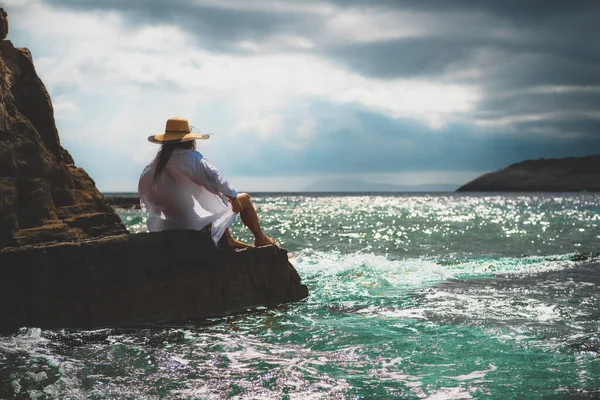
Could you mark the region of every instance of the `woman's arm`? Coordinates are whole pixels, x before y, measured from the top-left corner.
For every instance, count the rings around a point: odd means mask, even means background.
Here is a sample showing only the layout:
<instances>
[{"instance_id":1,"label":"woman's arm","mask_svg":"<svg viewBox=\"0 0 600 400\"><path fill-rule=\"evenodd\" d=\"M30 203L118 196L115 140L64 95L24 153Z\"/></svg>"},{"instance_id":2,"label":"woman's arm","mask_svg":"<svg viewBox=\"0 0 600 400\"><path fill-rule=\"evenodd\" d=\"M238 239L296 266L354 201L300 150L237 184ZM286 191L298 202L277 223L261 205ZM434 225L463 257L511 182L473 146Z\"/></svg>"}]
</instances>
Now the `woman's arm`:
<instances>
[{"instance_id":1,"label":"woman's arm","mask_svg":"<svg viewBox=\"0 0 600 400\"><path fill-rule=\"evenodd\" d=\"M232 207L232 211L237 214L238 212L239 214L242 210L242 207L237 197L232 198L228 197L228 199Z\"/></svg>"},{"instance_id":2,"label":"woman's arm","mask_svg":"<svg viewBox=\"0 0 600 400\"><path fill-rule=\"evenodd\" d=\"M220 173L220 171L206 160L207 159L202 158L201 162L204 168L208 182L207 183L212 186L213 189L229 198L236 198L238 193Z\"/></svg>"},{"instance_id":3,"label":"woman's arm","mask_svg":"<svg viewBox=\"0 0 600 400\"><path fill-rule=\"evenodd\" d=\"M199 161L204 175L206 179L207 188L215 193L219 193L226 197L231 204L232 209L235 213L239 213L241 210L241 206L237 198L238 192L231 185L221 174L219 170L204 158L202 157Z\"/></svg>"}]
</instances>

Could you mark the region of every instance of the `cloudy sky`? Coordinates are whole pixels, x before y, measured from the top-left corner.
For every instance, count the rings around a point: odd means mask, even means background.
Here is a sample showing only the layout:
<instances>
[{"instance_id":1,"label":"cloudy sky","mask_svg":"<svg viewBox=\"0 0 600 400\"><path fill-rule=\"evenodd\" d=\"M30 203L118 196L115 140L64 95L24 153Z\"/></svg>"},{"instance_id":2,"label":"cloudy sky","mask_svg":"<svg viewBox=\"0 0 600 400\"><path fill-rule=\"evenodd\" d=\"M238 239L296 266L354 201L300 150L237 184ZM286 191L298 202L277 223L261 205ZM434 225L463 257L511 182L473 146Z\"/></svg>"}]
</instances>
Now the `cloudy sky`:
<instances>
[{"instance_id":1,"label":"cloudy sky","mask_svg":"<svg viewBox=\"0 0 600 400\"><path fill-rule=\"evenodd\" d=\"M327 1L289 0L1 0L9 15L9 37L16 46L31 48L37 69L52 97L62 143L105 191L135 191L140 171L154 156L158 147L145 141L148 135L162 131L169 116L182 116L213 137L199 143L199 150L241 190L301 190L322 179L345 179L402 185L463 183L480 174L524 159L600 154L600 2L596 0L437 0L401 1L333 0Z\"/></svg>"}]
</instances>

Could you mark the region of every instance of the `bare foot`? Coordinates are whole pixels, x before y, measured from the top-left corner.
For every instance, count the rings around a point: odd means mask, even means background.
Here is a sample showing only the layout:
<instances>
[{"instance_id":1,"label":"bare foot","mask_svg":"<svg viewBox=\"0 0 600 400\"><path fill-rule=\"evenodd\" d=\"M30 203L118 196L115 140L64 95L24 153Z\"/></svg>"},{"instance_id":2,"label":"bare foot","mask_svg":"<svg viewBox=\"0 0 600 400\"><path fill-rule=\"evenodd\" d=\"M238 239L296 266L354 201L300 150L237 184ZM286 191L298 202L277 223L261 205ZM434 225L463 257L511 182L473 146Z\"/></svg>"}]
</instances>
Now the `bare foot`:
<instances>
[{"instance_id":1,"label":"bare foot","mask_svg":"<svg viewBox=\"0 0 600 400\"><path fill-rule=\"evenodd\" d=\"M277 247L279 247L276 241L272 238L268 236L264 235L263 236L260 240L256 239L255 238L254 245L254 246L258 247L260 246L273 245Z\"/></svg>"},{"instance_id":2,"label":"bare foot","mask_svg":"<svg viewBox=\"0 0 600 400\"><path fill-rule=\"evenodd\" d=\"M233 237L229 228L225 230L224 235L225 238L228 246L235 249L240 248L248 248L253 246L237 240Z\"/></svg>"},{"instance_id":3,"label":"bare foot","mask_svg":"<svg viewBox=\"0 0 600 400\"><path fill-rule=\"evenodd\" d=\"M252 246L248 244L237 240L231 237L230 239L228 236L227 241L227 243L229 247L234 248L247 248L252 247Z\"/></svg>"}]
</instances>

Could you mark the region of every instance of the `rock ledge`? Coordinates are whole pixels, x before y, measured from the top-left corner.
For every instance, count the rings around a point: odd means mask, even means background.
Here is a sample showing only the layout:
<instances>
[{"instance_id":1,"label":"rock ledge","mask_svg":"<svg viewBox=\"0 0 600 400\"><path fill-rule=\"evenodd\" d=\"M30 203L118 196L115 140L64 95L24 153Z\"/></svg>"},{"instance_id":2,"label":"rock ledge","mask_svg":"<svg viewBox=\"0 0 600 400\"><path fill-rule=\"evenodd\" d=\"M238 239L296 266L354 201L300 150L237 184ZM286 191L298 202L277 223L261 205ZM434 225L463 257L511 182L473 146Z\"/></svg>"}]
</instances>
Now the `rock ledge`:
<instances>
[{"instance_id":1,"label":"rock ledge","mask_svg":"<svg viewBox=\"0 0 600 400\"><path fill-rule=\"evenodd\" d=\"M3 277L0 283L0 331L9 332L24 326L33 326L45 328L90 328L110 326L127 326L212 317L243 311L256 306L267 306L304 299L308 294L308 290L289 261L285 250L272 246L235 250L217 250L209 236L202 231L169 231L165 232L114 236L79 242L27 246L1 250L0 255Z\"/></svg>"}]
</instances>

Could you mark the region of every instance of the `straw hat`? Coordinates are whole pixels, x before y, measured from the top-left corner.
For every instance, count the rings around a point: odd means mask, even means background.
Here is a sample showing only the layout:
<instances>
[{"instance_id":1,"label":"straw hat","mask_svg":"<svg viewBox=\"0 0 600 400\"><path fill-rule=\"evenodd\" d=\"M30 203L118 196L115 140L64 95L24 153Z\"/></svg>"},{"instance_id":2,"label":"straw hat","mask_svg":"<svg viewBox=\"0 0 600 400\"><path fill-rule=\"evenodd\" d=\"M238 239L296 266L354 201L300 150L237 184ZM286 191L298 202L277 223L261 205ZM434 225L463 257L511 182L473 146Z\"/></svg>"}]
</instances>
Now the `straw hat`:
<instances>
[{"instance_id":1,"label":"straw hat","mask_svg":"<svg viewBox=\"0 0 600 400\"><path fill-rule=\"evenodd\" d=\"M211 138L208 134L197 132L193 132L191 127L186 119L178 117L168 118L166 124L165 131L166 132L149 136L148 140L153 143L161 144L168 143L176 143L194 140Z\"/></svg>"}]
</instances>

